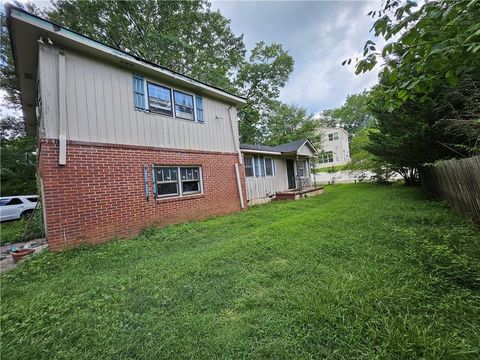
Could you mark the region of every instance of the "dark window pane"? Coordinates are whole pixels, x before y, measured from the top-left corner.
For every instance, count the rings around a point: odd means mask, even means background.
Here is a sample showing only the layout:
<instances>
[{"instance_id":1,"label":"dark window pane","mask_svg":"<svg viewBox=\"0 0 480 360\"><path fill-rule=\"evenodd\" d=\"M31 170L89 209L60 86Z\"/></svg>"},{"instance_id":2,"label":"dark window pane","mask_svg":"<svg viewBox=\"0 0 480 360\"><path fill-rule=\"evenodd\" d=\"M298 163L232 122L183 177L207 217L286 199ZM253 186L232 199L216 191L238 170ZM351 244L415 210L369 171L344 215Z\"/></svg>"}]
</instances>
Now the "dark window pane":
<instances>
[{"instance_id":1,"label":"dark window pane","mask_svg":"<svg viewBox=\"0 0 480 360\"><path fill-rule=\"evenodd\" d=\"M16 205L23 204L22 200L21 200L18 198L14 198L10 199L6 199L2 201L1 205L3 206Z\"/></svg>"},{"instance_id":2,"label":"dark window pane","mask_svg":"<svg viewBox=\"0 0 480 360\"><path fill-rule=\"evenodd\" d=\"M36 202L34 203L38 202L38 198L29 197L28 200L31 202Z\"/></svg>"},{"instance_id":3,"label":"dark window pane","mask_svg":"<svg viewBox=\"0 0 480 360\"><path fill-rule=\"evenodd\" d=\"M178 188L177 183L164 183L162 184L158 184L158 194L159 196L168 195L174 195L178 194Z\"/></svg>"},{"instance_id":4,"label":"dark window pane","mask_svg":"<svg viewBox=\"0 0 480 360\"><path fill-rule=\"evenodd\" d=\"M183 193L198 192L200 191L199 181L187 181L182 183L183 188L182 189Z\"/></svg>"},{"instance_id":5,"label":"dark window pane","mask_svg":"<svg viewBox=\"0 0 480 360\"><path fill-rule=\"evenodd\" d=\"M265 158L265 162L266 174L268 176L272 176L273 174L273 159L271 158Z\"/></svg>"},{"instance_id":6,"label":"dark window pane","mask_svg":"<svg viewBox=\"0 0 480 360\"><path fill-rule=\"evenodd\" d=\"M199 168L197 167L192 167L190 168L181 168L181 176L182 180L199 180Z\"/></svg>"}]
</instances>

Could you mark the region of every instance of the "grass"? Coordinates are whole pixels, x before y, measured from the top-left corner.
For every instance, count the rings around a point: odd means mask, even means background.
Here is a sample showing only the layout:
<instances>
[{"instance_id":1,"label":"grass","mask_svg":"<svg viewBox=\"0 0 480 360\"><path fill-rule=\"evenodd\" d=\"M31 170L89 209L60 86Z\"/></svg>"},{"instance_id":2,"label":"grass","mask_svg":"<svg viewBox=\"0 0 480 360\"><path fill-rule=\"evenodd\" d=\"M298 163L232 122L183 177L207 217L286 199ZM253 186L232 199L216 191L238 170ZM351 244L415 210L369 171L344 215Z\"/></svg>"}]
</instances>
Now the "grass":
<instances>
[{"instance_id":1,"label":"grass","mask_svg":"<svg viewBox=\"0 0 480 360\"><path fill-rule=\"evenodd\" d=\"M399 186L383 187L370 184L328 186L322 196L293 202L274 203L229 216L159 229L149 229L135 239L79 249L59 254L42 253L2 276L1 357L7 359L89 359L248 358L409 359L413 358L478 359L480 355L480 236L476 229L441 203L425 201L419 190Z\"/></svg>"},{"instance_id":2,"label":"grass","mask_svg":"<svg viewBox=\"0 0 480 360\"><path fill-rule=\"evenodd\" d=\"M13 244L18 242L41 238L43 237L43 220L41 210L36 210L32 218L22 218L18 220L3 222L0 225L0 246L7 243L11 243Z\"/></svg>"},{"instance_id":3,"label":"grass","mask_svg":"<svg viewBox=\"0 0 480 360\"><path fill-rule=\"evenodd\" d=\"M24 218L19 220L4 222L0 223L0 245L8 243L15 243L21 241L24 230L25 224Z\"/></svg>"}]
</instances>

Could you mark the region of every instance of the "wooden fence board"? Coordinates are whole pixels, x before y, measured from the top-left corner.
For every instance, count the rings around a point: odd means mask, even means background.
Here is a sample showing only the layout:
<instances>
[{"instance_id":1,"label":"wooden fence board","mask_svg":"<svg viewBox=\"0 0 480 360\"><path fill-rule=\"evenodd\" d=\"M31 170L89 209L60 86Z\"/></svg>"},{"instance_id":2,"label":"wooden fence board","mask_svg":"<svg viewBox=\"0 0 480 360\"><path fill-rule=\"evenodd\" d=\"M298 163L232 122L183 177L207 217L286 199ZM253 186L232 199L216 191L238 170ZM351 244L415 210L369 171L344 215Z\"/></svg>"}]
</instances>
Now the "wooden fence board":
<instances>
[{"instance_id":1,"label":"wooden fence board","mask_svg":"<svg viewBox=\"0 0 480 360\"><path fill-rule=\"evenodd\" d=\"M473 219L480 226L480 156L473 156L475 157L457 160L456 159L438 162L437 164L426 166L420 169L420 174L422 185L425 191L429 196L447 201L451 207L460 213Z\"/></svg>"}]
</instances>

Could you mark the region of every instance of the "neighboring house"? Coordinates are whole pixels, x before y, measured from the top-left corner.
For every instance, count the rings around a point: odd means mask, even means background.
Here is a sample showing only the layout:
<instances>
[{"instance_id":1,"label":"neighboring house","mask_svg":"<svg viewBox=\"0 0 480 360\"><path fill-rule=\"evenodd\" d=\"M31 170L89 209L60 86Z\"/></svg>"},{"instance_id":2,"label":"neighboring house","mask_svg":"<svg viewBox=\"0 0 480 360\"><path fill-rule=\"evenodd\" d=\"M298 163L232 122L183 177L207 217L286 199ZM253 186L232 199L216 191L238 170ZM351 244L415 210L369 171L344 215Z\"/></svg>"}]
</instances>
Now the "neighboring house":
<instances>
[{"instance_id":1,"label":"neighboring house","mask_svg":"<svg viewBox=\"0 0 480 360\"><path fill-rule=\"evenodd\" d=\"M322 151L319 156L316 166L318 168L347 164L350 160L348 132L341 128L325 127L319 129L322 139Z\"/></svg>"},{"instance_id":2,"label":"neighboring house","mask_svg":"<svg viewBox=\"0 0 480 360\"><path fill-rule=\"evenodd\" d=\"M46 232L50 249L56 251L83 243L94 243L137 235L145 226L170 224L234 212L243 208L246 191L237 124L237 108L245 103L245 99L208 85L93 40L7 4L6 12L17 74L20 83L22 107L28 133L38 135L38 173L40 180Z\"/></svg>"},{"instance_id":3,"label":"neighboring house","mask_svg":"<svg viewBox=\"0 0 480 360\"><path fill-rule=\"evenodd\" d=\"M273 198L276 193L293 189L300 189L312 186L310 182L311 168L311 158L317 154L317 151L309 140L305 139L272 147L268 146L244 144L240 144L240 148L243 155L244 161L245 176L247 189L247 197L249 205L267 202Z\"/></svg>"}]
</instances>

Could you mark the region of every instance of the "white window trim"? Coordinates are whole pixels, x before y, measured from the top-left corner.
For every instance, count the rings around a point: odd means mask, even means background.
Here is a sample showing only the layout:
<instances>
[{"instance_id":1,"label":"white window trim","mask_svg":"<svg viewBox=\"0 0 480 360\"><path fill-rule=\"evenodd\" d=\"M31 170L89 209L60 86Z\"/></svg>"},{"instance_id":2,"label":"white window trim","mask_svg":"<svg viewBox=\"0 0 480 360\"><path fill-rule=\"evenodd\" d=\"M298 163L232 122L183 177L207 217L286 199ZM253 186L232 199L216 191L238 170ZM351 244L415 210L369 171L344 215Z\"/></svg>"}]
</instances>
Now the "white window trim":
<instances>
[{"instance_id":1,"label":"white window trim","mask_svg":"<svg viewBox=\"0 0 480 360\"><path fill-rule=\"evenodd\" d=\"M196 98L197 94L174 87L161 82L156 81L149 78L144 77L144 93L146 97L145 100L146 111L151 114L163 116L170 117L181 120L192 122L198 124L203 124L205 121L205 109L201 109L204 114L204 118L203 122L199 122L197 118L197 113ZM172 115L165 114L158 112L150 110L149 104L148 83L164 87L170 89L170 96L172 103ZM174 91L180 92L188 95L192 96L193 100L193 115L194 119L192 120L181 117L176 116L175 110L175 106ZM204 96L198 95L202 97L202 101L204 104Z\"/></svg>"},{"instance_id":2,"label":"white window trim","mask_svg":"<svg viewBox=\"0 0 480 360\"><path fill-rule=\"evenodd\" d=\"M204 192L202 167L199 165L153 165L155 172L154 186L157 187L155 190L156 194L156 199L160 200L165 199L183 198L193 196L203 195ZM177 168L177 181L165 182L160 183L177 183L178 189L178 193L171 195L172 194L160 195L158 194L158 185L159 183L156 178L156 168ZM194 168L199 168L199 192L188 192L184 193L182 185L183 182L181 178L181 168Z\"/></svg>"},{"instance_id":3,"label":"white window trim","mask_svg":"<svg viewBox=\"0 0 480 360\"><path fill-rule=\"evenodd\" d=\"M244 155L244 165L245 163L245 158L250 158L251 160L251 162L252 174L253 172L252 176L247 176L247 175L244 168L245 178L255 178L255 173L254 156L252 155Z\"/></svg>"}]
</instances>

